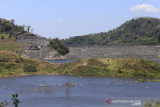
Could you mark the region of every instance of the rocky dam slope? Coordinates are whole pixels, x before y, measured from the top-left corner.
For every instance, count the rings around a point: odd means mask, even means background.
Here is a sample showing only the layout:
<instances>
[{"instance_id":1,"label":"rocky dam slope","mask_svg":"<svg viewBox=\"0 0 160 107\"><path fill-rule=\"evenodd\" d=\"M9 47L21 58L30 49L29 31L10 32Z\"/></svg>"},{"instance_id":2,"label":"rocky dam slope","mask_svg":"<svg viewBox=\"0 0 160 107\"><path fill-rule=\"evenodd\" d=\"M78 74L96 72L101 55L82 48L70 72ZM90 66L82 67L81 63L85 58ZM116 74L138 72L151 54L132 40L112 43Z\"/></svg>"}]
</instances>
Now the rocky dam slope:
<instances>
[{"instance_id":1,"label":"rocky dam slope","mask_svg":"<svg viewBox=\"0 0 160 107\"><path fill-rule=\"evenodd\" d=\"M48 40L45 38L37 36L33 34L21 34L23 35L19 35L16 40L16 43L25 44L27 44L27 46L22 54L24 56L30 58L34 58L44 60L48 60L61 59L62 57L58 52L54 50L49 48L48 46L49 44L49 40Z\"/></svg>"},{"instance_id":2,"label":"rocky dam slope","mask_svg":"<svg viewBox=\"0 0 160 107\"><path fill-rule=\"evenodd\" d=\"M153 60L159 59L158 51L160 50L160 46L94 46L90 47L86 46L81 46L83 47L69 47L70 53L65 56L69 59L75 59L92 58L132 58L149 59L155 59Z\"/></svg>"}]
</instances>

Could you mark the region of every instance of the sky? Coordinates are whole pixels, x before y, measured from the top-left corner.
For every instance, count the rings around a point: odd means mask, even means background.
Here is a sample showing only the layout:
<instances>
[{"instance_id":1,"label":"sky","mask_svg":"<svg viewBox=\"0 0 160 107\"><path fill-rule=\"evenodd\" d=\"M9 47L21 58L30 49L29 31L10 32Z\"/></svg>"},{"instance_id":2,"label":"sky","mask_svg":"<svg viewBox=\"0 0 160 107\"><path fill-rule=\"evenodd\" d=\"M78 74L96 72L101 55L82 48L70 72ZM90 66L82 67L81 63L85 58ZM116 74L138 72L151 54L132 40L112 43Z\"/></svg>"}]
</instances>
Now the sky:
<instances>
[{"instance_id":1,"label":"sky","mask_svg":"<svg viewBox=\"0 0 160 107\"><path fill-rule=\"evenodd\" d=\"M136 17L151 17L160 18L160 0L0 0L0 18L11 19L15 19L15 23L19 25L23 25L24 24L33 28L33 33L37 34L41 36L49 38L53 38L57 37L61 39L63 39L68 38L72 36L79 36L93 33L106 32L120 26L122 24L128 20L129 20Z\"/></svg>"}]
</instances>

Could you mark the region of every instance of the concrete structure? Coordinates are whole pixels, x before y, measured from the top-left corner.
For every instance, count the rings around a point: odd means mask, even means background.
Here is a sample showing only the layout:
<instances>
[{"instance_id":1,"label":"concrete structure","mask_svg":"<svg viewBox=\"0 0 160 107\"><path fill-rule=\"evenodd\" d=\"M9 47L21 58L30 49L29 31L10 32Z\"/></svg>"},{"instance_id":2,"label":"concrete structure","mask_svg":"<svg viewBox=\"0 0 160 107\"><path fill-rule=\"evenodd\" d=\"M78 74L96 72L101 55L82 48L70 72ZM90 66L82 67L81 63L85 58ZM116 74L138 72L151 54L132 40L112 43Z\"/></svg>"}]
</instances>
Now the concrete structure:
<instances>
[{"instance_id":1,"label":"concrete structure","mask_svg":"<svg viewBox=\"0 0 160 107\"><path fill-rule=\"evenodd\" d=\"M66 58L71 59L75 59L92 58L132 58L151 59L159 59L158 52L160 50L160 46L96 46L90 47L85 46L81 47L69 47L70 53L66 55ZM18 36L16 41L17 43L28 44L23 54L23 56L40 59L46 60L50 60L57 59L57 57L58 55L58 58L62 58L55 50L48 48L49 42L50 41L45 38L40 37L33 34L24 34Z\"/></svg>"},{"instance_id":2,"label":"concrete structure","mask_svg":"<svg viewBox=\"0 0 160 107\"><path fill-rule=\"evenodd\" d=\"M39 46L47 46L49 44L49 40L48 40L45 38L37 36L33 34L21 34L23 35L19 35L16 40L17 43L26 44L31 44Z\"/></svg>"},{"instance_id":3,"label":"concrete structure","mask_svg":"<svg viewBox=\"0 0 160 107\"><path fill-rule=\"evenodd\" d=\"M157 59L159 58L158 53L159 49L160 51L160 46L97 46L89 47L86 46L82 47L69 47L70 53L65 56L69 59L75 59L92 58L96 58L94 57L99 58L133 58L150 59Z\"/></svg>"},{"instance_id":4,"label":"concrete structure","mask_svg":"<svg viewBox=\"0 0 160 107\"><path fill-rule=\"evenodd\" d=\"M33 58L45 60L50 60L57 59L57 57L55 57L59 55L58 52L54 51L56 50L51 49L48 47L49 43L49 42L50 41L45 38L40 37L33 34L22 34L24 35L19 35L16 40L17 43L24 44L28 44L22 55L23 56L31 58Z\"/></svg>"}]
</instances>

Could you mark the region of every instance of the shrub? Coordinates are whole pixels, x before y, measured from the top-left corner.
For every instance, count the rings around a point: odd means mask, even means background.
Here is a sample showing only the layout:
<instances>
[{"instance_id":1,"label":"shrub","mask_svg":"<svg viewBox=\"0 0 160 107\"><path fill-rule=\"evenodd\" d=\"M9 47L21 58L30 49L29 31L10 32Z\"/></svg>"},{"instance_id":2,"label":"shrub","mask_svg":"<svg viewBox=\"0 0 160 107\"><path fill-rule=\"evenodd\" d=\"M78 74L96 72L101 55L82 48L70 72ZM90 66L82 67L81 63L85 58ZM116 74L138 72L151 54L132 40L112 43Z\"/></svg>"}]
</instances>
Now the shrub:
<instances>
[{"instance_id":1,"label":"shrub","mask_svg":"<svg viewBox=\"0 0 160 107\"><path fill-rule=\"evenodd\" d=\"M37 69L35 65L30 63L28 64L29 63L25 64L23 70L24 68L24 72L37 72Z\"/></svg>"},{"instance_id":2,"label":"shrub","mask_svg":"<svg viewBox=\"0 0 160 107\"><path fill-rule=\"evenodd\" d=\"M104 63L103 65L103 62L102 62L97 59L93 58L88 60L88 65L92 66L105 67L106 67Z\"/></svg>"},{"instance_id":3,"label":"shrub","mask_svg":"<svg viewBox=\"0 0 160 107\"><path fill-rule=\"evenodd\" d=\"M5 101L0 103L0 107L7 107L9 104L9 102Z\"/></svg>"},{"instance_id":4,"label":"shrub","mask_svg":"<svg viewBox=\"0 0 160 107\"><path fill-rule=\"evenodd\" d=\"M152 107L152 103L151 100L149 100L145 102L144 107Z\"/></svg>"},{"instance_id":5,"label":"shrub","mask_svg":"<svg viewBox=\"0 0 160 107\"><path fill-rule=\"evenodd\" d=\"M120 67L118 67L118 73L122 73L122 71Z\"/></svg>"},{"instance_id":6,"label":"shrub","mask_svg":"<svg viewBox=\"0 0 160 107\"><path fill-rule=\"evenodd\" d=\"M50 42L49 46L54 49L58 51L61 55L64 55L69 53L69 50L66 45L61 42L58 38L54 38L56 39L52 39Z\"/></svg>"}]
</instances>

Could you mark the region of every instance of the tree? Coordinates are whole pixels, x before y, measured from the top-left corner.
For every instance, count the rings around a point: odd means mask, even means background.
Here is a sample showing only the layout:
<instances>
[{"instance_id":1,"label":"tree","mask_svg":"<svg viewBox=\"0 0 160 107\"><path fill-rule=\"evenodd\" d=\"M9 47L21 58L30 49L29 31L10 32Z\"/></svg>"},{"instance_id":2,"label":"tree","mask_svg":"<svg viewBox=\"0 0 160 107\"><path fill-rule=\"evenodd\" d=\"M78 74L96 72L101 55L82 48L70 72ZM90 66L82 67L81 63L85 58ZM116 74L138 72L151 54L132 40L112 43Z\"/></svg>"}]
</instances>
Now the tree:
<instances>
[{"instance_id":1,"label":"tree","mask_svg":"<svg viewBox=\"0 0 160 107\"><path fill-rule=\"evenodd\" d=\"M17 107L18 107L18 103L20 103L20 101L16 98L18 97L18 93L14 94L12 94L12 98L14 106Z\"/></svg>"},{"instance_id":2,"label":"tree","mask_svg":"<svg viewBox=\"0 0 160 107\"><path fill-rule=\"evenodd\" d=\"M11 19L11 23L15 23L15 20L13 19Z\"/></svg>"},{"instance_id":3,"label":"tree","mask_svg":"<svg viewBox=\"0 0 160 107\"><path fill-rule=\"evenodd\" d=\"M50 42L50 45L49 46L54 49L58 51L61 55L64 55L69 53L69 48L68 50L67 46L65 46L58 38L54 38L56 39L52 39Z\"/></svg>"},{"instance_id":4,"label":"tree","mask_svg":"<svg viewBox=\"0 0 160 107\"><path fill-rule=\"evenodd\" d=\"M32 26L27 26L27 31L29 32L31 27Z\"/></svg>"}]
</instances>

